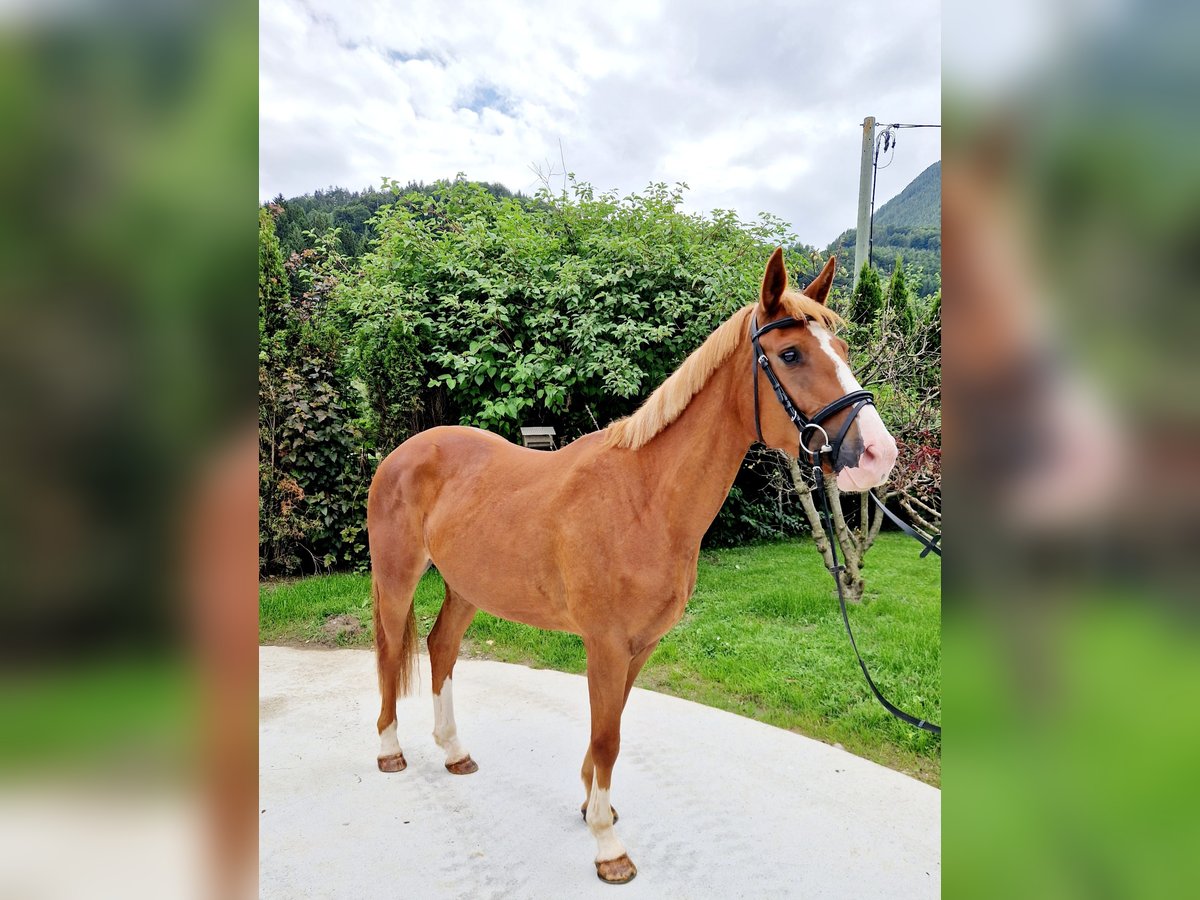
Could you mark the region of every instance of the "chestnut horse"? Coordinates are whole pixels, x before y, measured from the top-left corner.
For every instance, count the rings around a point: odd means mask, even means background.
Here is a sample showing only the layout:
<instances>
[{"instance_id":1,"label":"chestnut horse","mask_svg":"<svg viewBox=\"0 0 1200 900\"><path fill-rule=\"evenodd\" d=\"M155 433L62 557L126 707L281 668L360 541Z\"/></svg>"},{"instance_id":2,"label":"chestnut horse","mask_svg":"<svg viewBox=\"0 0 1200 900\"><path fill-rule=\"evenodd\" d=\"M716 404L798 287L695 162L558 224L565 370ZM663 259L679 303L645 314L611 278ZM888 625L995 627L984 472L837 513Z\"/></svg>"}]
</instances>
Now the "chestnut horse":
<instances>
[{"instance_id":1,"label":"chestnut horse","mask_svg":"<svg viewBox=\"0 0 1200 900\"><path fill-rule=\"evenodd\" d=\"M722 505L760 424L765 445L798 452L797 429L776 398L752 351L751 322L758 323L762 350L797 409L812 412L859 388L849 367L846 344L830 332L841 320L825 306L834 271L833 257L803 293L791 291L781 249L776 249L766 267L759 300L739 310L708 337L633 415L550 453L518 447L491 433L464 427L437 427L413 436L381 462L369 491L368 511L378 672L381 693L379 769L394 773L406 768L396 732L396 699L409 689L417 638L412 595L431 561L446 581L445 600L428 640L435 716L434 737L452 774L468 774L478 769L457 735L450 682L462 637L477 610L540 628L579 634L586 650L592 733L580 770L586 794L581 812L599 847L594 861L600 879L620 884L637 872L615 830L609 791L620 742L620 718L635 678L662 637L680 620L695 584L701 539ZM841 490L864 491L885 481L896 459L896 445L872 405L855 415L832 464ZM764 332L763 325L791 316L796 323ZM845 423L846 410L828 419L830 433ZM756 421L754 380L763 399Z\"/></svg>"}]
</instances>

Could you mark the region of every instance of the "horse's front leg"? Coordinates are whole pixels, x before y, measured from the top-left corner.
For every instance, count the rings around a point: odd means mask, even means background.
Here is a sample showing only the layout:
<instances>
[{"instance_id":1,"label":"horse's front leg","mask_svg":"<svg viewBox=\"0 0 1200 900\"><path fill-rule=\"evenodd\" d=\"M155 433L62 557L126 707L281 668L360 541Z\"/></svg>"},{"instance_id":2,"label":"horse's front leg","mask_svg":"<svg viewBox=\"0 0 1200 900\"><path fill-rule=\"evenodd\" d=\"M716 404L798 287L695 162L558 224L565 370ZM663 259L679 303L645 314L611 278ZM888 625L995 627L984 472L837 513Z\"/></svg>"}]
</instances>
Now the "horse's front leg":
<instances>
[{"instance_id":1,"label":"horse's front leg","mask_svg":"<svg viewBox=\"0 0 1200 900\"><path fill-rule=\"evenodd\" d=\"M628 667L622 705L622 710L627 703L629 695L636 678L659 642L655 640L636 655L633 658ZM581 777L585 790L585 799L580 809L585 822L587 818L587 810L591 797L594 778L594 767L590 743L581 768ZM614 825L619 820L619 816L615 808L612 808Z\"/></svg>"},{"instance_id":2,"label":"horse's front leg","mask_svg":"<svg viewBox=\"0 0 1200 900\"><path fill-rule=\"evenodd\" d=\"M589 828L597 842L596 866L598 877L609 883L625 883L638 873L614 829L615 818L610 801L612 772L620 747L620 721L625 699L625 686L632 657L625 649L604 644L589 644L587 648L589 693L591 710L591 741L590 752L593 765L593 779L585 817Z\"/></svg>"}]
</instances>

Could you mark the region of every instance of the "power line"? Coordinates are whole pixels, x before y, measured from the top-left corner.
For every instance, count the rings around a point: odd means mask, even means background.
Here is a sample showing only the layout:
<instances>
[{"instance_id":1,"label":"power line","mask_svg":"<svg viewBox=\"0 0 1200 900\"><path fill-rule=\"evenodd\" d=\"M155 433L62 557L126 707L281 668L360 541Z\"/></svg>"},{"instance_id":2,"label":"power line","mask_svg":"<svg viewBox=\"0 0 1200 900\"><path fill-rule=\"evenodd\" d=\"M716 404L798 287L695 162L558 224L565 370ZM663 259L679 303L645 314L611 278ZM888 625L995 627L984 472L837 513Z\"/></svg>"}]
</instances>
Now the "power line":
<instances>
[{"instance_id":1,"label":"power line","mask_svg":"<svg viewBox=\"0 0 1200 900\"><path fill-rule=\"evenodd\" d=\"M889 123L877 122L875 125L876 128L891 128L895 129L902 128L941 128L942 124L924 124L902 123Z\"/></svg>"},{"instance_id":2,"label":"power line","mask_svg":"<svg viewBox=\"0 0 1200 900\"><path fill-rule=\"evenodd\" d=\"M882 125L882 130L875 138L872 165L871 194L868 236L868 265L873 267L873 230L877 176L880 169L885 169L891 165L894 160L895 148L897 144L895 130L905 128L941 128L940 124L891 123ZM880 147L882 143L884 154L891 152L882 168L879 164Z\"/></svg>"},{"instance_id":3,"label":"power line","mask_svg":"<svg viewBox=\"0 0 1200 900\"><path fill-rule=\"evenodd\" d=\"M866 116L861 123L862 135L860 158L854 272L854 289L858 286L860 272L873 265L873 224L878 170L891 165L894 160L894 152L887 153L894 148L899 130L913 128L941 128L940 123L879 122L874 116ZM881 168L879 159L881 146L886 158ZM877 133L877 129L882 129L882 134Z\"/></svg>"}]
</instances>

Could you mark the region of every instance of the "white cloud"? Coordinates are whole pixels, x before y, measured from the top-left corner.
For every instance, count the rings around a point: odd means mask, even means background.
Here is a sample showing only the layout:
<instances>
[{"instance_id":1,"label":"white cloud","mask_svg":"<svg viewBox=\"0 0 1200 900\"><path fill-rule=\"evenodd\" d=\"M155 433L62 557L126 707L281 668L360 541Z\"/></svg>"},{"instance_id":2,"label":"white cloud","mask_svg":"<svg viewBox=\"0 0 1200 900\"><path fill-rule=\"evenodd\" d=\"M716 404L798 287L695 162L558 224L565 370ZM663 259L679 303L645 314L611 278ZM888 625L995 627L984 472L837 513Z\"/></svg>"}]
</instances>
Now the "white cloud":
<instances>
[{"instance_id":1,"label":"white cloud","mask_svg":"<svg viewBox=\"0 0 1200 900\"><path fill-rule=\"evenodd\" d=\"M594 2L335 2L331 0L263 0L261 7L261 196L294 195L335 184L355 189L378 184L380 176L429 181L461 173L527 191L537 186L531 165L559 164L560 141L568 168L598 188L632 192L653 181L688 181L691 209L734 208L746 219L766 210L792 223L801 239L822 248L855 220L861 119L870 113L885 121L940 122L939 4L923 0L899 8L857 0L805 9L784 3ZM940 156L938 130L904 131L892 165L879 175L879 205Z\"/></svg>"}]
</instances>

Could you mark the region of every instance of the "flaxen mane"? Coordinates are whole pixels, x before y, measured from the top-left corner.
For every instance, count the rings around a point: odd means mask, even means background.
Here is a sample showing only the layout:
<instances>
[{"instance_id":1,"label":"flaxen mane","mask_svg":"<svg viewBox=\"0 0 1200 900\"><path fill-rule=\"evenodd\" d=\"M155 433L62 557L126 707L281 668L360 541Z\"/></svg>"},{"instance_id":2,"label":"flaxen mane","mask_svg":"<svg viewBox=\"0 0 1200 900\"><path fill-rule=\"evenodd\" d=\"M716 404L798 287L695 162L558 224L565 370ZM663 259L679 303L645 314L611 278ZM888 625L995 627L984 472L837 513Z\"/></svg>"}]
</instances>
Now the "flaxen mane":
<instances>
[{"instance_id":1,"label":"flaxen mane","mask_svg":"<svg viewBox=\"0 0 1200 900\"><path fill-rule=\"evenodd\" d=\"M703 388L717 368L726 361L748 333L750 314L757 304L752 304L741 309L714 331L650 396L635 413L608 426L604 438L606 446L639 449L678 418L694 396ZM796 318L812 318L831 330L842 323L842 318L823 305L798 292L787 291L780 300L789 314Z\"/></svg>"}]
</instances>

